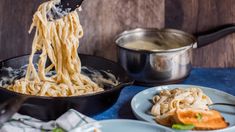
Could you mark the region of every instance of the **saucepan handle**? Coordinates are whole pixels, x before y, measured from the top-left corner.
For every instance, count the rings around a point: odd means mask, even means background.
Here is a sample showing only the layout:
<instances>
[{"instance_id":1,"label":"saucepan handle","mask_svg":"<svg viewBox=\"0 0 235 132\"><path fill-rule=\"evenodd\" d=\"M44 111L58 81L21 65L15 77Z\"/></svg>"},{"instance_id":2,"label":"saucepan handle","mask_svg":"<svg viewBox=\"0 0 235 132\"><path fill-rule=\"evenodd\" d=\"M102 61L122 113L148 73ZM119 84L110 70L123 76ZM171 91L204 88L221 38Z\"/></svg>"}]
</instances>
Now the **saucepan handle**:
<instances>
[{"instance_id":1,"label":"saucepan handle","mask_svg":"<svg viewBox=\"0 0 235 132\"><path fill-rule=\"evenodd\" d=\"M197 41L197 48L199 48L207 45L215 41L219 40L219 39L228 35L232 33L235 33L235 25L230 25L228 26L227 26L215 32L208 34L200 36L198 36Z\"/></svg>"},{"instance_id":2,"label":"saucepan handle","mask_svg":"<svg viewBox=\"0 0 235 132\"><path fill-rule=\"evenodd\" d=\"M0 105L0 126L1 126L6 122L19 110L21 106L28 98L29 97L17 96L15 97L14 97L6 101Z\"/></svg>"}]
</instances>

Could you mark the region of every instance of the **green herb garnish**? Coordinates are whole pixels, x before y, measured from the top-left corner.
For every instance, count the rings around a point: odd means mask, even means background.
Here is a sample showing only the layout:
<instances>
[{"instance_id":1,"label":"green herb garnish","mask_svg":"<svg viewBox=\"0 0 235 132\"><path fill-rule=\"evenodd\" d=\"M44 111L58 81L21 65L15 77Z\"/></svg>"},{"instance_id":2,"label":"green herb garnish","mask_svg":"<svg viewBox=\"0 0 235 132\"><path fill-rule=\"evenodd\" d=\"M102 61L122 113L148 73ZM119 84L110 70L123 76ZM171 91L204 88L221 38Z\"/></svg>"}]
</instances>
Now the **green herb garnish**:
<instances>
[{"instance_id":1,"label":"green herb garnish","mask_svg":"<svg viewBox=\"0 0 235 132\"><path fill-rule=\"evenodd\" d=\"M56 128L51 131L53 132L63 132L65 131L61 128Z\"/></svg>"},{"instance_id":2,"label":"green herb garnish","mask_svg":"<svg viewBox=\"0 0 235 132\"><path fill-rule=\"evenodd\" d=\"M191 130L195 127L194 126L193 124L173 124L172 127L173 129L182 130Z\"/></svg>"},{"instance_id":3,"label":"green herb garnish","mask_svg":"<svg viewBox=\"0 0 235 132\"><path fill-rule=\"evenodd\" d=\"M197 113L196 116L197 120L200 122L201 122L203 117L201 113Z\"/></svg>"}]
</instances>

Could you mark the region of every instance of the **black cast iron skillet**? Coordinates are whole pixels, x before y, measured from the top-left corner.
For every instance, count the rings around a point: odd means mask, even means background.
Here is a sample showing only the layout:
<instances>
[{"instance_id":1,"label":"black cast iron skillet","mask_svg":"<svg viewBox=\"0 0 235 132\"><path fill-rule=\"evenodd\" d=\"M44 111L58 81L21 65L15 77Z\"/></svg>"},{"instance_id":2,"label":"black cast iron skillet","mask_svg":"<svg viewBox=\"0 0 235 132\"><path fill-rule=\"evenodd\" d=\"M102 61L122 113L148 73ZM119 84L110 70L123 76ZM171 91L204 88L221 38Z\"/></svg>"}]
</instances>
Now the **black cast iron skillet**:
<instances>
[{"instance_id":1,"label":"black cast iron skillet","mask_svg":"<svg viewBox=\"0 0 235 132\"><path fill-rule=\"evenodd\" d=\"M134 82L128 78L128 76L123 68L117 64L111 61L101 58L93 56L85 55L79 55L83 66L91 67L97 70L102 70L109 71L116 76L119 80L120 84L115 87L106 88L105 91L93 94L80 96L68 97L52 97L34 96L26 95L10 91L4 88L0 88L0 101L5 103L1 103L0 108L0 125L7 121L15 113L19 110L19 113L31 116L44 121L53 120L57 118L68 110L70 109L74 109L86 115L93 115L102 112L107 109L111 107L116 101L119 96L121 90L126 86L130 85ZM28 60L29 56L25 54L25 56L16 57L11 59L5 60L0 63L0 68L5 67L11 67L17 69L24 65L28 64ZM37 54L33 60L37 63L38 56ZM2 73L0 73L0 76L2 76Z\"/></svg>"}]
</instances>

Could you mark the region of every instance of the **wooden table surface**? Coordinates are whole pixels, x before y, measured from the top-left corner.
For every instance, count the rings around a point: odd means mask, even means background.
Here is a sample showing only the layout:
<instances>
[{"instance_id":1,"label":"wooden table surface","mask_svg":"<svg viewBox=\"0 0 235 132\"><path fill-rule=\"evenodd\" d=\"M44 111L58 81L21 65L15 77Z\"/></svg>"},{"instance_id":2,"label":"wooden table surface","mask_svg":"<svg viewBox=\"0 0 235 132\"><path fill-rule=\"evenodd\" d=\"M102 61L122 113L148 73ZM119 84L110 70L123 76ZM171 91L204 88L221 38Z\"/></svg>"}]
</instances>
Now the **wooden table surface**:
<instances>
[{"instance_id":1,"label":"wooden table surface","mask_svg":"<svg viewBox=\"0 0 235 132\"><path fill-rule=\"evenodd\" d=\"M152 0L86 0L83 5L83 10L80 14L81 22L84 28L85 34L80 44L79 52L89 54L91 54L104 57L109 59L116 60L116 47L113 41L115 36L122 31L128 29L139 27L151 27L158 28L169 27L183 30L195 34L209 30L221 25L232 23L235 23L235 0ZM45 0L0 0L0 60L24 54L30 53L33 34L28 35L28 30L32 20L32 15L36 10L37 6ZM193 56L194 61L193 62L194 66L213 67L235 67L235 34L226 37L220 40L215 43L204 48L196 49Z\"/></svg>"}]
</instances>

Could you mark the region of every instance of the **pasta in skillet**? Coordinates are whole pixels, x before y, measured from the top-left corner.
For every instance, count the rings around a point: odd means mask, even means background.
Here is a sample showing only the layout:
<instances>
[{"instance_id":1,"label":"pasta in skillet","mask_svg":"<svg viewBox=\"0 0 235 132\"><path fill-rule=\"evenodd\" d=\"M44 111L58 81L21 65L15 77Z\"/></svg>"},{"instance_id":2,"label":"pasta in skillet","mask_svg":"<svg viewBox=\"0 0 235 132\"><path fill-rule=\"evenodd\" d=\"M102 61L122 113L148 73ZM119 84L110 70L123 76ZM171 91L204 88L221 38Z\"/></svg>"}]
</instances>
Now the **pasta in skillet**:
<instances>
[{"instance_id":1,"label":"pasta in skillet","mask_svg":"<svg viewBox=\"0 0 235 132\"><path fill-rule=\"evenodd\" d=\"M36 28L35 36L33 41L31 54L29 58L29 62L27 70L25 77L15 81L15 83L9 86L8 85L8 89L16 92L26 94L44 96L71 96L80 95L102 91L104 90L86 76L81 74L81 63L78 55L77 50L79 46L79 41L83 34L83 30L81 24L80 26L79 17L77 11L74 11L68 14L64 17L54 21L49 21L47 18L47 14L51 8L55 8L55 5L61 1L57 0L51 0L40 5L33 18L33 22L29 31L30 34L34 27ZM34 55L37 51L41 51L40 57L38 63L38 69L34 67L33 60ZM51 70L56 70L56 74L50 77L46 76L48 72L53 71ZM48 58L52 64L46 67L46 62Z\"/></svg>"}]
</instances>

